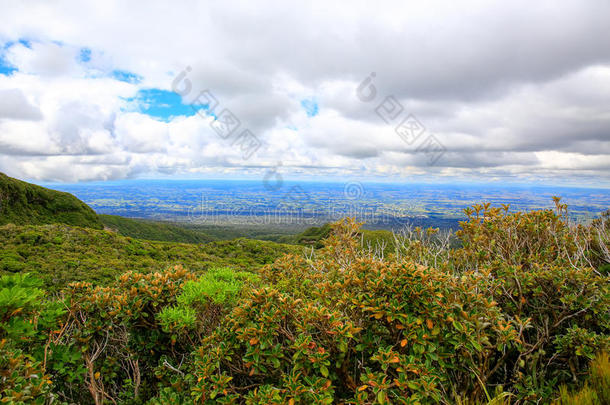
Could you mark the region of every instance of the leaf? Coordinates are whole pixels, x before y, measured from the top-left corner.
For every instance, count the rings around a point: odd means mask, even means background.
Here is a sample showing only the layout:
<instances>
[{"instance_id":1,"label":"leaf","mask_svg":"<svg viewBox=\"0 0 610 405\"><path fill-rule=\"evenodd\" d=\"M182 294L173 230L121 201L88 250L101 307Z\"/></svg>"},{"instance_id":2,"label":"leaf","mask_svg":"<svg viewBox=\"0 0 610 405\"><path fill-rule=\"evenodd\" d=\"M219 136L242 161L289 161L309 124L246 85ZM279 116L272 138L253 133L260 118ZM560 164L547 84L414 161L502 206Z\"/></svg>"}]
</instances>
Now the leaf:
<instances>
[{"instance_id":1,"label":"leaf","mask_svg":"<svg viewBox=\"0 0 610 405\"><path fill-rule=\"evenodd\" d=\"M259 342L258 338L254 337L249 340L250 345L255 345Z\"/></svg>"},{"instance_id":2,"label":"leaf","mask_svg":"<svg viewBox=\"0 0 610 405\"><path fill-rule=\"evenodd\" d=\"M429 329L433 329L434 325L432 321L433 320L427 319L426 322L427 326Z\"/></svg>"},{"instance_id":3,"label":"leaf","mask_svg":"<svg viewBox=\"0 0 610 405\"><path fill-rule=\"evenodd\" d=\"M322 374L324 377L328 377L329 373L328 368L325 366L323 364L320 368L321 375Z\"/></svg>"}]
</instances>

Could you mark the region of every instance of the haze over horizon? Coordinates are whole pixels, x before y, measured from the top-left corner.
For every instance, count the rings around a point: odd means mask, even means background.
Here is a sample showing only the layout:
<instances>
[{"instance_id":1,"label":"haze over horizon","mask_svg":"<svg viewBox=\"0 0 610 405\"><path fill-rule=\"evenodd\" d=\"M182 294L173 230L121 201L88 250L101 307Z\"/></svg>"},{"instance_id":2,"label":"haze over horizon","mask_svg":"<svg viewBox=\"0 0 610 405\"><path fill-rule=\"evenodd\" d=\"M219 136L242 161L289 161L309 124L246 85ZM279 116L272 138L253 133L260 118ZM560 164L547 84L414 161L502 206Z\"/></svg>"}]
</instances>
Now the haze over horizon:
<instances>
[{"instance_id":1,"label":"haze over horizon","mask_svg":"<svg viewBox=\"0 0 610 405\"><path fill-rule=\"evenodd\" d=\"M276 172L286 179L358 179L386 181L532 183L610 188L610 2L588 1L493 2L469 1L458 4L449 1L413 2L312 2L301 6L279 2L225 2L211 5L193 1L171 6L159 1L139 3L6 2L0 15L0 173L37 182L74 182L153 178L262 178ZM218 125L228 110L240 126L228 129Z\"/></svg>"}]
</instances>

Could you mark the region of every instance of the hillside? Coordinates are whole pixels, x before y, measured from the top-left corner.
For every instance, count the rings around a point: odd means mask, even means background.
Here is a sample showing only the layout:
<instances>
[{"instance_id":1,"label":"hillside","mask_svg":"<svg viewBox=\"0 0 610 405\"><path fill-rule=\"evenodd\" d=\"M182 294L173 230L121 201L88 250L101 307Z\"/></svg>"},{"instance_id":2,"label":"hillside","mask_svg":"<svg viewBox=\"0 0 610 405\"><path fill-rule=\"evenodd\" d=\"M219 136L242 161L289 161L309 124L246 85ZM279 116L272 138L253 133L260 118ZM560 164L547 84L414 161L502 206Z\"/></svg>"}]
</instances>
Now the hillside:
<instances>
[{"instance_id":1,"label":"hillside","mask_svg":"<svg viewBox=\"0 0 610 405\"><path fill-rule=\"evenodd\" d=\"M189 243L204 243L212 241L217 238L209 235L202 231L187 228L187 227L171 223L129 218L113 215L99 215L100 220L106 228L121 235L134 238L158 241Z\"/></svg>"},{"instance_id":2,"label":"hillside","mask_svg":"<svg viewBox=\"0 0 610 405\"><path fill-rule=\"evenodd\" d=\"M108 231L68 226L61 224L30 226L18 226L11 224L0 227L0 274L23 272L29 272L42 279L46 287L55 290L71 282L87 281L105 284L126 271L133 270L143 272L157 271L180 263L194 272L198 272L214 266L226 266L235 269L252 269L271 262L285 253L298 253L302 247L245 239L212 242L205 244L179 243L141 240L123 236Z\"/></svg>"},{"instance_id":3,"label":"hillside","mask_svg":"<svg viewBox=\"0 0 610 405\"><path fill-rule=\"evenodd\" d=\"M33 225L59 223L102 230L103 225L94 211L82 201L70 194L49 189L12 178L0 172L0 225L12 223L19 225L31 224Z\"/></svg>"}]
</instances>

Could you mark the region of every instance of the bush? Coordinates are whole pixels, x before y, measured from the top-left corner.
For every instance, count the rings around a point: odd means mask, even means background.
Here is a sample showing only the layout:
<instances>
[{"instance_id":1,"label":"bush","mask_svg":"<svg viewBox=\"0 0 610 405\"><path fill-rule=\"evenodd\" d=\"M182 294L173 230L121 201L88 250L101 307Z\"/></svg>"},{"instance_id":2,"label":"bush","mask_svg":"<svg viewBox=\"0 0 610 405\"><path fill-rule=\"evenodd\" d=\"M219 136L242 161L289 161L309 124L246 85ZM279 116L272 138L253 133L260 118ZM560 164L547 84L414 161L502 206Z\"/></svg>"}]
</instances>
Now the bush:
<instances>
[{"instance_id":1,"label":"bush","mask_svg":"<svg viewBox=\"0 0 610 405\"><path fill-rule=\"evenodd\" d=\"M51 380L45 369L43 348L49 337L47 331L57 327L58 321L63 313L59 303L43 301L44 292L40 289L41 282L26 274L0 276L0 401L17 404L35 403L44 404L49 397L51 389Z\"/></svg>"},{"instance_id":2,"label":"bush","mask_svg":"<svg viewBox=\"0 0 610 405\"><path fill-rule=\"evenodd\" d=\"M556 401L555 405L589 405L606 404L610 403L610 362L607 353L603 352L597 355L591 363L589 374L584 386L575 393L569 393L566 385L560 386L560 398Z\"/></svg>"}]
</instances>

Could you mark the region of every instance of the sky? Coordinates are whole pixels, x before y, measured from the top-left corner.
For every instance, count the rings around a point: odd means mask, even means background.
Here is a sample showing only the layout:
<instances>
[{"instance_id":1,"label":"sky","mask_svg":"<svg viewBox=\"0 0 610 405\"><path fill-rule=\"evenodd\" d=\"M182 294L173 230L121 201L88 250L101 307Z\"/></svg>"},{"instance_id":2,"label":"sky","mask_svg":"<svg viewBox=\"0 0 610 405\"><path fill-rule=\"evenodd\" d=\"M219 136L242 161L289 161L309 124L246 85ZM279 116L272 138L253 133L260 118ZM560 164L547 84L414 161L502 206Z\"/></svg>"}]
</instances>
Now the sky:
<instances>
[{"instance_id":1,"label":"sky","mask_svg":"<svg viewBox=\"0 0 610 405\"><path fill-rule=\"evenodd\" d=\"M0 3L0 171L17 178L43 182L73 182L146 178L267 178L280 175L287 179L361 179L411 181L442 181L523 182L610 187L610 2L606 0L520 1L276 1L211 2L197 1L106 1L37 1Z\"/></svg>"}]
</instances>

